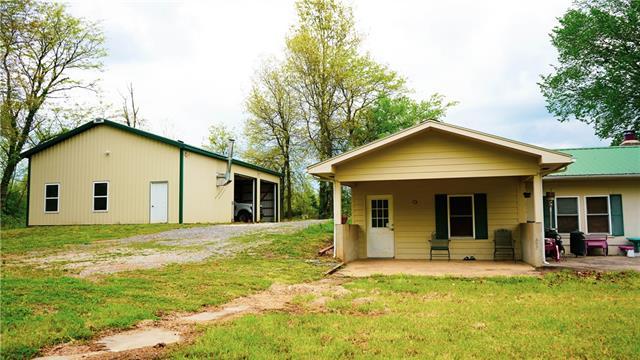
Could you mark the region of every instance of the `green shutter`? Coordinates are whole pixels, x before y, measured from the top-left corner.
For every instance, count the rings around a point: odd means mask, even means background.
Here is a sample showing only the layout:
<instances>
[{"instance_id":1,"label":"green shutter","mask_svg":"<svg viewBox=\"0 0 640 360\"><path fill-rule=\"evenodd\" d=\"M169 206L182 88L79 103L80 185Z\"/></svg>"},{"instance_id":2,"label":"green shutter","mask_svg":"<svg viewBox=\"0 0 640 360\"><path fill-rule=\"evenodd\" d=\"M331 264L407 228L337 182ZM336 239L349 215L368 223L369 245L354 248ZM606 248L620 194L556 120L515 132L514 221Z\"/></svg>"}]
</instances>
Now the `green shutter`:
<instances>
[{"instance_id":1,"label":"green shutter","mask_svg":"<svg viewBox=\"0 0 640 360\"><path fill-rule=\"evenodd\" d=\"M448 239L448 215L447 194L435 194L435 214L436 234L437 239Z\"/></svg>"},{"instance_id":2,"label":"green shutter","mask_svg":"<svg viewBox=\"0 0 640 360\"><path fill-rule=\"evenodd\" d=\"M612 235L617 236L623 236L624 234L623 208L622 203L622 198L620 194L613 194L609 196L610 200L611 221L612 225Z\"/></svg>"},{"instance_id":3,"label":"green shutter","mask_svg":"<svg viewBox=\"0 0 640 360\"><path fill-rule=\"evenodd\" d=\"M474 210L475 220L474 218L475 226L475 239L488 239L488 226L487 203L487 195L483 193L474 194Z\"/></svg>"}]
</instances>

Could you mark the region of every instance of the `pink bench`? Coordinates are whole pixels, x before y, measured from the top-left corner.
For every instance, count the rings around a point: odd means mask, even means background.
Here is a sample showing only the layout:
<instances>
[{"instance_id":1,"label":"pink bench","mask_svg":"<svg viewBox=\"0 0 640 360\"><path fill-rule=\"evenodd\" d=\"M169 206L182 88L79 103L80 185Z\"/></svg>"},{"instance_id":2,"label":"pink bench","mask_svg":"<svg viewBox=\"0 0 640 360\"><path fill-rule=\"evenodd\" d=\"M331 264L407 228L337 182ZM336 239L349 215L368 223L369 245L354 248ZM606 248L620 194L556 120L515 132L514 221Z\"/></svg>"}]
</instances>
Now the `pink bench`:
<instances>
[{"instance_id":1,"label":"pink bench","mask_svg":"<svg viewBox=\"0 0 640 360\"><path fill-rule=\"evenodd\" d=\"M604 256L608 256L608 248L607 235L599 235L589 234L591 235L586 235L585 240L586 250L588 254L589 247L590 248L599 248L603 249Z\"/></svg>"},{"instance_id":2,"label":"pink bench","mask_svg":"<svg viewBox=\"0 0 640 360\"><path fill-rule=\"evenodd\" d=\"M634 250L634 246L632 245L621 245L617 247L622 251L622 252L626 254L628 251L633 250Z\"/></svg>"}]
</instances>

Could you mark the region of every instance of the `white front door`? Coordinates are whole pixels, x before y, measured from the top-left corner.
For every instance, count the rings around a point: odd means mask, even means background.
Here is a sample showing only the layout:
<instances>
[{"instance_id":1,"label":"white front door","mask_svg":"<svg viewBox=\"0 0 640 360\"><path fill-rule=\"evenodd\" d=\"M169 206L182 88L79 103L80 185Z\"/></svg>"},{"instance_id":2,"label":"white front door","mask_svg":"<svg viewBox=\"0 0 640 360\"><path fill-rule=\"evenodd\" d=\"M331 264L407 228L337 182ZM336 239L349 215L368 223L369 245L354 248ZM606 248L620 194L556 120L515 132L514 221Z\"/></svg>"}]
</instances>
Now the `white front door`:
<instances>
[{"instance_id":1,"label":"white front door","mask_svg":"<svg viewBox=\"0 0 640 360\"><path fill-rule=\"evenodd\" d=\"M393 197L390 195L375 195L367 197L367 256L371 258L390 258L394 257L394 240L393 217Z\"/></svg>"},{"instance_id":2,"label":"white front door","mask_svg":"<svg viewBox=\"0 0 640 360\"><path fill-rule=\"evenodd\" d=\"M150 189L150 223L166 223L168 220L168 186L167 182L152 182Z\"/></svg>"}]
</instances>

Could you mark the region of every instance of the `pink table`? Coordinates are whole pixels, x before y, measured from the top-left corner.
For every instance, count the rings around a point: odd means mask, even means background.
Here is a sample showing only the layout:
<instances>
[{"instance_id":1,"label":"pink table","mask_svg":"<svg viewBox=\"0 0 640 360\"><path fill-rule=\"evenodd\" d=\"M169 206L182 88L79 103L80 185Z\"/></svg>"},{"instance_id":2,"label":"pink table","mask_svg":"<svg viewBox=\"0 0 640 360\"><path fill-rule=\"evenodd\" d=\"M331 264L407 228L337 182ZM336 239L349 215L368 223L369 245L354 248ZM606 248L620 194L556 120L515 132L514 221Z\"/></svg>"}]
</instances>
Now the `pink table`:
<instances>
[{"instance_id":1,"label":"pink table","mask_svg":"<svg viewBox=\"0 0 640 360\"><path fill-rule=\"evenodd\" d=\"M604 256L608 256L608 247L607 236L605 235L587 235L585 239L586 250L588 255L588 252L589 248L599 248L603 249Z\"/></svg>"}]
</instances>

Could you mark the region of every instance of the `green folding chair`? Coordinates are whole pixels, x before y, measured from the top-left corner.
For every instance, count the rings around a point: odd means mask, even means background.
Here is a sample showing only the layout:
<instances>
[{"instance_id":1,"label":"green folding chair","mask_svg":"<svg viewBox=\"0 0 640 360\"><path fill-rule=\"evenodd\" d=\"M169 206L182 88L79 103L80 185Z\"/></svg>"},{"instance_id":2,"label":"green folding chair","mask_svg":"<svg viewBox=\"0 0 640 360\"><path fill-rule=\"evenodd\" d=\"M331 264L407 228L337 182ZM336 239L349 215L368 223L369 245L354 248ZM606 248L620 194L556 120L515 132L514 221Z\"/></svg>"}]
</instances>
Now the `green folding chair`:
<instances>
[{"instance_id":1,"label":"green folding chair","mask_svg":"<svg viewBox=\"0 0 640 360\"><path fill-rule=\"evenodd\" d=\"M511 230L505 229L499 229L494 231L494 262L498 254L503 254L510 255L513 259L516 263L515 252L515 240L513 239Z\"/></svg>"},{"instance_id":2,"label":"green folding chair","mask_svg":"<svg viewBox=\"0 0 640 360\"><path fill-rule=\"evenodd\" d=\"M436 233L434 231L431 235L431 240L429 240L430 248L430 261L432 260L434 255L433 252L435 251L439 252L446 251L447 253L446 255L441 253L436 253L435 256L447 256L449 262L450 260L450 249L449 247L450 243L450 239L437 239Z\"/></svg>"}]
</instances>

